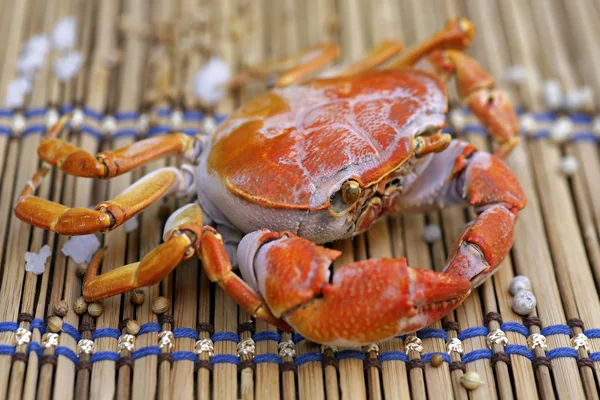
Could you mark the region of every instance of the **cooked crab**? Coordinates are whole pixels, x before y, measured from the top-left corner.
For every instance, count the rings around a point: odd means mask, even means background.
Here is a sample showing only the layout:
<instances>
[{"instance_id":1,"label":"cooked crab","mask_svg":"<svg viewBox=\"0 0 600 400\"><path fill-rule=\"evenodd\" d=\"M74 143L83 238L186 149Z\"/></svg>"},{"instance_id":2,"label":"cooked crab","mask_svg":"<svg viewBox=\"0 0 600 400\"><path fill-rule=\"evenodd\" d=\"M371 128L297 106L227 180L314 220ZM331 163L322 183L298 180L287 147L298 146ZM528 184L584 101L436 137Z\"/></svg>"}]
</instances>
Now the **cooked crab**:
<instances>
[{"instance_id":1,"label":"cooked crab","mask_svg":"<svg viewBox=\"0 0 600 400\"><path fill-rule=\"evenodd\" d=\"M475 32L469 21L456 18L433 37L382 68L377 68L400 51L398 43L388 42L376 49L366 60L339 71L336 77L299 81L338 50L331 46L321 46L279 80L279 86L235 111L209 138L176 133L148 138L119 150L102 152L95 156L57 138L67 119L63 119L45 135L38 154L46 162L72 175L109 179L157 158L181 153L192 165L162 168L143 177L115 199L99 203L95 209L69 208L37 197L33 194L46 170L40 170L20 196L15 211L18 217L33 225L68 235L111 231L165 195L197 193L199 200L176 211L166 222L164 242L138 262L97 275L100 255L91 264L83 288L84 298L93 301L161 281L183 260L198 254L209 277L255 317L262 318L283 329L292 328L314 342L338 345L364 345L427 326L453 310L467 297L471 290L492 274L511 249L518 212L526 205L523 191L509 168L501 161L517 143L519 124L514 108L480 65L464 52ZM443 273L410 267L404 259L374 259L347 264L331 276L330 264L341 254L320 244L350 237L368 229L376 220L392 213L433 210L452 204L473 205L478 217L465 228L453 248ZM459 94L499 144L495 155L480 151L469 144L441 132L448 104L444 82L454 75ZM240 276L232 270L239 265Z\"/></svg>"}]
</instances>

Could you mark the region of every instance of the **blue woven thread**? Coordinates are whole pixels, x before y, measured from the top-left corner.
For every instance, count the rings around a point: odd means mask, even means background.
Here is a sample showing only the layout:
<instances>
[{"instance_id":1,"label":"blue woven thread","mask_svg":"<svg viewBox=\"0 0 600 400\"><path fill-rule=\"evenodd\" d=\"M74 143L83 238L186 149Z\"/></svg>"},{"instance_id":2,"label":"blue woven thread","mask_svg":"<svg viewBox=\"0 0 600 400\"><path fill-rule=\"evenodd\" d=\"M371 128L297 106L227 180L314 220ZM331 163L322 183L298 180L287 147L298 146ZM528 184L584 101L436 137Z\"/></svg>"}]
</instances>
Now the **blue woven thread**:
<instances>
[{"instance_id":1,"label":"blue woven thread","mask_svg":"<svg viewBox=\"0 0 600 400\"><path fill-rule=\"evenodd\" d=\"M0 126L0 134L7 135L11 135L12 131L11 127L7 126Z\"/></svg>"},{"instance_id":2,"label":"blue woven thread","mask_svg":"<svg viewBox=\"0 0 600 400\"><path fill-rule=\"evenodd\" d=\"M600 361L600 352L592 352L594 353L590 353L589 358L593 360L595 362Z\"/></svg>"},{"instance_id":3,"label":"blue woven thread","mask_svg":"<svg viewBox=\"0 0 600 400\"><path fill-rule=\"evenodd\" d=\"M44 334L46 331L46 327L44 321L38 318L34 318L36 319L33 319L30 325L30 330L32 331L35 329L39 330L41 334Z\"/></svg>"},{"instance_id":4,"label":"blue woven thread","mask_svg":"<svg viewBox=\"0 0 600 400\"><path fill-rule=\"evenodd\" d=\"M40 117L45 116L46 112L47 112L47 108L43 107L37 107L35 108L31 108L26 111L24 115L27 119L33 118L36 117Z\"/></svg>"},{"instance_id":5,"label":"blue woven thread","mask_svg":"<svg viewBox=\"0 0 600 400\"><path fill-rule=\"evenodd\" d=\"M160 326L157 322L150 322L142 325L138 333L138 336L143 334L152 333L156 333L160 332L161 327Z\"/></svg>"},{"instance_id":6,"label":"blue woven thread","mask_svg":"<svg viewBox=\"0 0 600 400\"><path fill-rule=\"evenodd\" d=\"M486 336L489 332L488 328L483 326L478 326L476 327L472 327L465 329L459 333L458 334L458 338L462 341L475 337L482 336Z\"/></svg>"},{"instance_id":7,"label":"blue woven thread","mask_svg":"<svg viewBox=\"0 0 600 400\"><path fill-rule=\"evenodd\" d=\"M462 129L463 134L477 134L486 136L488 134L486 130L482 125L476 124L465 124L463 131Z\"/></svg>"},{"instance_id":8,"label":"blue woven thread","mask_svg":"<svg viewBox=\"0 0 600 400\"><path fill-rule=\"evenodd\" d=\"M0 109L0 117L6 118L11 117L14 115L13 111L9 109Z\"/></svg>"},{"instance_id":9,"label":"blue woven thread","mask_svg":"<svg viewBox=\"0 0 600 400\"><path fill-rule=\"evenodd\" d=\"M179 328L175 328L173 331L173 335L175 339L180 338L187 338L195 340L198 340L199 336L198 332L194 329L185 327L181 327Z\"/></svg>"},{"instance_id":10,"label":"blue woven thread","mask_svg":"<svg viewBox=\"0 0 600 400\"><path fill-rule=\"evenodd\" d=\"M341 350L343 351L339 351L336 355L336 359L338 360L351 359L358 359L363 361L367 360L365 355L362 351L358 350Z\"/></svg>"},{"instance_id":11,"label":"blue woven thread","mask_svg":"<svg viewBox=\"0 0 600 400\"><path fill-rule=\"evenodd\" d=\"M32 351L36 353L40 358L43 354L43 351L41 346L40 343L36 342L30 342L27 348L27 354L28 354Z\"/></svg>"},{"instance_id":12,"label":"blue woven thread","mask_svg":"<svg viewBox=\"0 0 600 400\"><path fill-rule=\"evenodd\" d=\"M321 362L323 359L323 354L319 352L308 352L297 356L295 360L295 365L300 366L309 362Z\"/></svg>"},{"instance_id":13,"label":"blue woven thread","mask_svg":"<svg viewBox=\"0 0 600 400\"><path fill-rule=\"evenodd\" d=\"M272 340L278 342L282 339L281 338L280 334L276 332L266 331L264 332L257 332L253 337L253 341L258 342L268 340Z\"/></svg>"},{"instance_id":14,"label":"blue woven thread","mask_svg":"<svg viewBox=\"0 0 600 400\"><path fill-rule=\"evenodd\" d=\"M63 356L67 358L72 361L75 365L77 365L79 361L79 359L77 355L74 351L69 348L65 346L58 346L55 351L55 355L58 356Z\"/></svg>"},{"instance_id":15,"label":"blue woven thread","mask_svg":"<svg viewBox=\"0 0 600 400\"><path fill-rule=\"evenodd\" d=\"M63 322L62 328L62 332L63 332L72 337L75 341L79 341L81 338L80 334L78 330L78 329L71 325Z\"/></svg>"},{"instance_id":16,"label":"blue woven thread","mask_svg":"<svg viewBox=\"0 0 600 400\"><path fill-rule=\"evenodd\" d=\"M527 337L529 334L527 327L522 324L515 322L504 322L503 324L502 322L500 329L506 332L515 332Z\"/></svg>"},{"instance_id":17,"label":"blue woven thread","mask_svg":"<svg viewBox=\"0 0 600 400\"><path fill-rule=\"evenodd\" d=\"M450 127L449 126L445 126L442 130L442 133L444 133L452 135L454 138L456 135L456 134L454 130Z\"/></svg>"},{"instance_id":18,"label":"blue woven thread","mask_svg":"<svg viewBox=\"0 0 600 400\"><path fill-rule=\"evenodd\" d=\"M197 359L197 357L193 352L189 351L177 351L172 353L173 359L173 361L177 362L180 361L190 361L195 362Z\"/></svg>"},{"instance_id":19,"label":"blue woven thread","mask_svg":"<svg viewBox=\"0 0 600 400\"><path fill-rule=\"evenodd\" d=\"M8 332L6 331L12 332L16 331L18 327L18 325L16 322L12 322L8 321L9 322L0 322L0 332Z\"/></svg>"},{"instance_id":20,"label":"blue woven thread","mask_svg":"<svg viewBox=\"0 0 600 400\"><path fill-rule=\"evenodd\" d=\"M545 336L547 336L559 334L563 334L567 335L572 336L572 333L571 328L567 325L558 324L556 325L552 325L542 328L541 327L540 333Z\"/></svg>"},{"instance_id":21,"label":"blue woven thread","mask_svg":"<svg viewBox=\"0 0 600 400\"><path fill-rule=\"evenodd\" d=\"M190 128L184 128L179 131L189 136L194 136L198 135L202 133L202 130L198 129Z\"/></svg>"},{"instance_id":22,"label":"blue woven thread","mask_svg":"<svg viewBox=\"0 0 600 400\"><path fill-rule=\"evenodd\" d=\"M491 359L493 355L492 350L488 349L477 349L465 354L462 358L463 363L468 363L481 359Z\"/></svg>"},{"instance_id":23,"label":"blue woven thread","mask_svg":"<svg viewBox=\"0 0 600 400\"><path fill-rule=\"evenodd\" d=\"M15 347L11 345L0 345L0 355L8 355L12 356L13 355L15 351Z\"/></svg>"},{"instance_id":24,"label":"blue woven thread","mask_svg":"<svg viewBox=\"0 0 600 400\"><path fill-rule=\"evenodd\" d=\"M271 353L268 353L264 354L258 354L254 356L253 360L255 364L268 363L274 363L279 364L282 362L281 357L276 354Z\"/></svg>"},{"instance_id":25,"label":"blue woven thread","mask_svg":"<svg viewBox=\"0 0 600 400\"><path fill-rule=\"evenodd\" d=\"M227 118L227 115L217 115L214 117L217 124L218 125L219 125L224 122Z\"/></svg>"},{"instance_id":26,"label":"blue woven thread","mask_svg":"<svg viewBox=\"0 0 600 400\"><path fill-rule=\"evenodd\" d=\"M211 340L216 343L216 342L223 341L229 341L236 342L236 343L240 341L239 337L236 333L232 332L217 332L211 336Z\"/></svg>"},{"instance_id":27,"label":"blue woven thread","mask_svg":"<svg viewBox=\"0 0 600 400\"><path fill-rule=\"evenodd\" d=\"M157 135L169 133L171 132L171 127L170 127L166 125L155 125L151 127L150 127L147 133L147 137L157 136Z\"/></svg>"},{"instance_id":28,"label":"blue woven thread","mask_svg":"<svg viewBox=\"0 0 600 400\"><path fill-rule=\"evenodd\" d=\"M297 333L292 336L292 341L297 344L298 343L303 340L305 340L305 338L300 334Z\"/></svg>"},{"instance_id":29,"label":"blue woven thread","mask_svg":"<svg viewBox=\"0 0 600 400\"><path fill-rule=\"evenodd\" d=\"M572 114L569 115L569 116L573 123L580 124L591 124L592 122L592 117L586 114L576 113Z\"/></svg>"},{"instance_id":30,"label":"blue woven thread","mask_svg":"<svg viewBox=\"0 0 600 400\"><path fill-rule=\"evenodd\" d=\"M116 362L120 359L120 354L116 352L112 351L101 351L92 354L91 357L90 361L93 363L103 361L111 361Z\"/></svg>"},{"instance_id":31,"label":"blue woven thread","mask_svg":"<svg viewBox=\"0 0 600 400\"><path fill-rule=\"evenodd\" d=\"M557 358L562 358L566 357L573 358L577 358L578 356L577 352L575 349L566 347L562 347L558 348L552 349L546 352L546 357L550 360Z\"/></svg>"},{"instance_id":32,"label":"blue woven thread","mask_svg":"<svg viewBox=\"0 0 600 400\"><path fill-rule=\"evenodd\" d=\"M393 361L397 361L408 362L408 357L406 353L399 351L388 351L386 352L380 353L379 357L378 358L380 362Z\"/></svg>"},{"instance_id":33,"label":"blue woven thread","mask_svg":"<svg viewBox=\"0 0 600 400\"><path fill-rule=\"evenodd\" d=\"M157 356L160 354L160 350L159 346L146 346L134 351L133 351L131 355L133 360L136 360L144 357L151 356Z\"/></svg>"},{"instance_id":34,"label":"blue woven thread","mask_svg":"<svg viewBox=\"0 0 600 400\"><path fill-rule=\"evenodd\" d=\"M95 119L100 122L104 118L104 114L103 113L92 109L93 108L85 107L83 110L85 116Z\"/></svg>"},{"instance_id":35,"label":"blue woven thread","mask_svg":"<svg viewBox=\"0 0 600 400\"><path fill-rule=\"evenodd\" d=\"M523 345L511 344L507 344L504 349L504 352L508 355L520 355L526 357L532 361L534 360L533 352L530 349Z\"/></svg>"},{"instance_id":36,"label":"blue woven thread","mask_svg":"<svg viewBox=\"0 0 600 400\"><path fill-rule=\"evenodd\" d=\"M448 363L452 362L450 357L447 353L441 352L429 352L431 353L426 353L422 354L421 359L425 362L430 362L432 357L435 355L439 355L443 358L444 362Z\"/></svg>"},{"instance_id":37,"label":"blue woven thread","mask_svg":"<svg viewBox=\"0 0 600 400\"><path fill-rule=\"evenodd\" d=\"M584 334L590 339L596 339L600 338L600 329L596 328L592 328L594 329L588 329L584 331Z\"/></svg>"},{"instance_id":38,"label":"blue woven thread","mask_svg":"<svg viewBox=\"0 0 600 400\"><path fill-rule=\"evenodd\" d=\"M117 339L120 337L121 333L119 330L112 328L98 328L93 332L92 337L93 340L96 340L100 338L105 338L107 337Z\"/></svg>"},{"instance_id":39,"label":"blue woven thread","mask_svg":"<svg viewBox=\"0 0 600 400\"><path fill-rule=\"evenodd\" d=\"M232 364L239 365L240 361L238 357L236 355L228 354L217 354L210 358L211 364Z\"/></svg>"},{"instance_id":40,"label":"blue woven thread","mask_svg":"<svg viewBox=\"0 0 600 400\"><path fill-rule=\"evenodd\" d=\"M599 140L598 136L592 132L577 132L570 135L567 140L570 142L590 142L594 143Z\"/></svg>"},{"instance_id":41,"label":"blue woven thread","mask_svg":"<svg viewBox=\"0 0 600 400\"><path fill-rule=\"evenodd\" d=\"M82 124L80 128L80 132L86 134L88 134L94 137L100 141L103 137L102 133L97 129L87 124Z\"/></svg>"},{"instance_id":42,"label":"blue woven thread","mask_svg":"<svg viewBox=\"0 0 600 400\"><path fill-rule=\"evenodd\" d=\"M154 111L154 112L157 116L162 117L168 117L172 112L173 111L169 108L159 108L155 110Z\"/></svg>"},{"instance_id":43,"label":"blue woven thread","mask_svg":"<svg viewBox=\"0 0 600 400\"><path fill-rule=\"evenodd\" d=\"M204 115L202 112L196 111L185 111L184 114L184 120L189 121L193 121L200 122L204 119Z\"/></svg>"},{"instance_id":44,"label":"blue woven thread","mask_svg":"<svg viewBox=\"0 0 600 400\"><path fill-rule=\"evenodd\" d=\"M139 134L138 130L133 128L121 128L116 131L112 136L112 138L126 137L130 137L137 138Z\"/></svg>"},{"instance_id":45,"label":"blue woven thread","mask_svg":"<svg viewBox=\"0 0 600 400\"><path fill-rule=\"evenodd\" d=\"M32 134L39 133L43 133L46 131L46 127L43 125L39 124L35 124L29 126L22 131L21 136L21 137L25 137Z\"/></svg>"},{"instance_id":46,"label":"blue woven thread","mask_svg":"<svg viewBox=\"0 0 600 400\"><path fill-rule=\"evenodd\" d=\"M65 114L72 112L74 110L74 106L71 104L63 104L60 109L60 113L64 115Z\"/></svg>"},{"instance_id":47,"label":"blue woven thread","mask_svg":"<svg viewBox=\"0 0 600 400\"><path fill-rule=\"evenodd\" d=\"M543 130L537 130L530 135L531 138L536 139L546 139L550 137L550 132L551 131L542 129Z\"/></svg>"},{"instance_id":48,"label":"blue woven thread","mask_svg":"<svg viewBox=\"0 0 600 400\"><path fill-rule=\"evenodd\" d=\"M134 111L124 111L120 112L115 113L115 119L118 121L136 121L140 117L139 116L138 112Z\"/></svg>"},{"instance_id":49,"label":"blue woven thread","mask_svg":"<svg viewBox=\"0 0 600 400\"><path fill-rule=\"evenodd\" d=\"M533 114L537 122L552 122L556 120L557 119L555 114L550 112L537 112Z\"/></svg>"},{"instance_id":50,"label":"blue woven thread","mask_svg":"<svg viewBox=\"0 0 600 400\"><path fill-rule=\"evenodd\" d=\"M436 338L442 339L447 342L447 336L446 332L442 329L430 328L425 328L417 332L417 336L421 339Z\"/></svg>"}]
</instances>

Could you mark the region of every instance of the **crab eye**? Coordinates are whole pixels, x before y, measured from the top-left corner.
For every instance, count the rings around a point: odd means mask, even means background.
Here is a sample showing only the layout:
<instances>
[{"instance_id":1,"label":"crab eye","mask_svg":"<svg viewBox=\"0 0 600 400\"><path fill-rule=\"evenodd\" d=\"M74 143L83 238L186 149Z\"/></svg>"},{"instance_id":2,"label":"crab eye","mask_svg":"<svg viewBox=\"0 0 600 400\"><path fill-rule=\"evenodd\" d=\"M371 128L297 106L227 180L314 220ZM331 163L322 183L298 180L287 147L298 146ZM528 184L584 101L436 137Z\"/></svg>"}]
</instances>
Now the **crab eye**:
<instances>
[{"instance_id":1,"label":"crab eye","mask_svg":"<svg viewBox=\"0 0 600 400\"><path fill-rule=\"evenodd\" d=\"M352 180L347 180L342 186L342 197L345 203L350 205L356 203L360 197L361 191L360 185L356 181Z\"/></svg>"}]
</instances>

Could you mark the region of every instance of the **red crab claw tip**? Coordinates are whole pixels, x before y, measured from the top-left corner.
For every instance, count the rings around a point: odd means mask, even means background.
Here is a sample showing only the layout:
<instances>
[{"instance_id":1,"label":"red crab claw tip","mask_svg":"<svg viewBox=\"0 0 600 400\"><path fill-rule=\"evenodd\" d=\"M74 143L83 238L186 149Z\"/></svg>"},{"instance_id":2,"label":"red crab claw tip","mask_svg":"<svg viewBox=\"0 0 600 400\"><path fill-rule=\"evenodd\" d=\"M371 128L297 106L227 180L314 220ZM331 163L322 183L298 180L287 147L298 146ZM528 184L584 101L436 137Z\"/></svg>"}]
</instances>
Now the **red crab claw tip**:
<instances>
[{"instance_id":1,"label":"red crab claw tip","mask_svg":"<svg viewBox=\"0 0 600 400\"><path fill-rule=\"evenodd\" d=\"M316 342L346 346L362 345L377 342L400 334L418 330L440 319L458 306L470 292L470 281L463 279L432 271L408 267L404 259L382 259L356 262L343 267L335 273L331 284L326 284L319 295L286 315L285 319L299 332L307 338Z\"/></svg>"}]
</instances>

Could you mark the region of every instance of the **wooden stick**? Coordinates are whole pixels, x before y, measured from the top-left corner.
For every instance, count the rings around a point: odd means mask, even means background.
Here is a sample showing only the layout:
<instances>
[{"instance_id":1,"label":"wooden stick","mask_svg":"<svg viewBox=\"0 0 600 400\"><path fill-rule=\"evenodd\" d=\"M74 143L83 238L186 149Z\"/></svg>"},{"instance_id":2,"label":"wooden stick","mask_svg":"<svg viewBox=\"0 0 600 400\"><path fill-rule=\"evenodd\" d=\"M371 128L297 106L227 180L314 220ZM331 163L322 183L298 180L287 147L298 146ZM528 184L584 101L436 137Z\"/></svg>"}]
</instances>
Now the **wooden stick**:
<instances>
[{"instance_id":1,"label":"wooden stick","mask_svg":"<svg viewBox=\"0 0 600 400\"><path fill-rule=\"evenodd\" d=\"M215 4L212 9L214 18L211 22L214 29L213 33L217 49L227 63L235 69L237 59L234 44L230 39L229 30L229 23L235 15L235 9L233 0L226 0ZM215 296L215 331L236 332L238 323L238 308L236 303L217 286ZM214 374L213 381L213 397L223 399L234 399L238 398L237 387L237 372L235 364L215 364L213 370ZM236 354L236 343L229 341L215 342L215 354ZM229 96L218 106L218 112L227 114L237 106L235 96Z\"/></svg>"}]
</instances>

